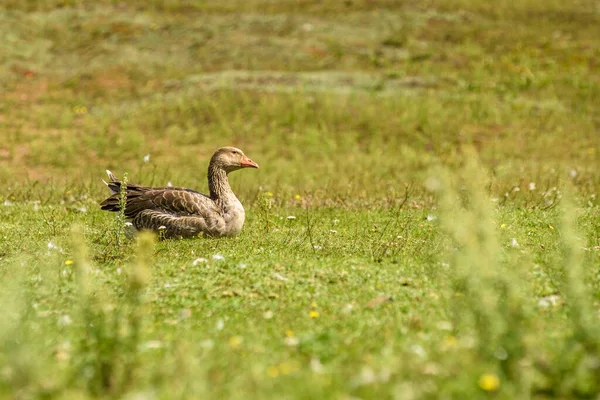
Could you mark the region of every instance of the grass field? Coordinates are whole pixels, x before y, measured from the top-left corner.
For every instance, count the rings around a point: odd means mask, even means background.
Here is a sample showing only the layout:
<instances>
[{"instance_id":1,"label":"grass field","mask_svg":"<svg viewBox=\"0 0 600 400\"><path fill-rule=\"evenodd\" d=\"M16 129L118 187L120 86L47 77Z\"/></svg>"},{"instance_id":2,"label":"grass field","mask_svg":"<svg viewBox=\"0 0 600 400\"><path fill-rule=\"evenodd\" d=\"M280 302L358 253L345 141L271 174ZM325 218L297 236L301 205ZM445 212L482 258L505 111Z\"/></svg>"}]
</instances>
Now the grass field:
<instances>
[{"instance_id":1,"label":"grass field","mask_svg":"<svg viewBox=\"0 0 600 400\"><path fill-rule=\"evenodd\" d=\"M5 0L0 3L0 304L0 397L9 399L164 398L348 399L494 398L498 399L597 398L600 388L600 5L597 0L525 0L520 2L473 0L335 0L163 1ZM107 168L137 184L186 186L206 192L206 167L213 150L226 144L241 147L262 169L232 173L232 186L246 208L246 226L237 238L158 241L149 234L129 241L119 220L98 208L108 192L101 181Z\"/></svg>"}]
</instances>

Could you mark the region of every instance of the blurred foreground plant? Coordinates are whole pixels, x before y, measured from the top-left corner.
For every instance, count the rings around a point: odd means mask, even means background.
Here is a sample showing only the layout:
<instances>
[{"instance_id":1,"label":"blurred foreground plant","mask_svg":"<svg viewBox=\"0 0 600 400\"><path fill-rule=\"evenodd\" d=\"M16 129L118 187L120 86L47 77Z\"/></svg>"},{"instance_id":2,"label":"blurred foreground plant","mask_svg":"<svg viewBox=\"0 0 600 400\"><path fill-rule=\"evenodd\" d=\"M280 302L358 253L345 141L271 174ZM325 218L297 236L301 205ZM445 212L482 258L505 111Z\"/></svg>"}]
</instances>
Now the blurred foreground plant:
<instances>
[{"instance_id":1,"label":"blurred foreground plant","mask_svg":"<svg viewBox=\"0 0 600 400\"><path fill-rule=\"evenodd\" d=\"M582 242L575 227L577 212L571 199L568 197L562 200L562 220L561 224L563 281L562 291L568 307L568 316L573 330L566 340L557 344L558 351L553 359L536 359L536 367L546 379L540 391L554 396L565 397L575 396L582 397L591 397L597 395L600 391L600 329L598 325L598 311L593 302L593 298L585 278L591 276L594 271L584 258L582 252Z\"/></svg>"},{"instance_id":2,"label":"blurred foreground plant","mask_svg":"<svg viewBox=\"0 0 600 400\"><path fill-rule=\"evenodd\" d=\"M105 394L118 395L124 393L135 381L138 364L138 349L142 324L142 314L144 302L143 294L150 277L149 267L155 239L151 233L144 232L137 238L137 259L128 272L128 280L124 288L125 296L119 301L108 299L101 287L90 279L91 264L87 255L87 249L81 238L81 229L76 227L73 231L73 240L76 253L76 261L79 278L79 301L81 324L81 337L74 364L73 379L84 381L89 391L95 395Z\"/></svg>"},{"instance_id":3,"label":"blurred foreground plant","mask_svg":"<svg viewBox=\"0 0 600 400\"><path fill-rule=\"evenodd\" d=\"M591 275L581 253L582 244L578 239L575 229L576 212L569 201L562 200L563 218L562 226L563 282L562 293L569 308L568 316L571 321L572 331L567 337L555 344L559 351L553 354L555 358L542 359L537 344L541 333L536 331L531 288L527 287L527 271L517 258L510 258L499 243L492 204L485 191L489 183L474 151L469 148L463 150L466 162L459 174L451 174L443 170L436 172L438 177L429 181L430 189L438 193L442 227L448 236L448 256L451 267L444 277L449 305L457 336L474 337L477 351L473 356L481 363L496 371L504 392L514 396L537 393L545 393L561 396L589 396L600 391L600 330L597 326L598 315L584 278Z\"/></svg>"},{"instance_id":4,"label":"blurred foreground plant","mask_svg":"<svg viewBox=\"0 0 600 400\"><path fill-rule=\"evenodd\" d=\"M457 175L452 175L445 171L439 171L438 178L430 181L430 188L439 195L442 228L449 237L449 249L450 269L448 273L448 302L458 335L469 336L473 330L480 360L498 370L501 380L512 383L506 390L514 394L528 392L530 377L525 361L528 355L526 337L529 326L526 317L529 313L526 300L522 294L529 292L522 287L519 269L503 262L502 250L495 232L494 209L484 189L489 185L486 173L479 163L476 152L471 148L464 148L465 164Z\"/></svg>"}]
</instances>

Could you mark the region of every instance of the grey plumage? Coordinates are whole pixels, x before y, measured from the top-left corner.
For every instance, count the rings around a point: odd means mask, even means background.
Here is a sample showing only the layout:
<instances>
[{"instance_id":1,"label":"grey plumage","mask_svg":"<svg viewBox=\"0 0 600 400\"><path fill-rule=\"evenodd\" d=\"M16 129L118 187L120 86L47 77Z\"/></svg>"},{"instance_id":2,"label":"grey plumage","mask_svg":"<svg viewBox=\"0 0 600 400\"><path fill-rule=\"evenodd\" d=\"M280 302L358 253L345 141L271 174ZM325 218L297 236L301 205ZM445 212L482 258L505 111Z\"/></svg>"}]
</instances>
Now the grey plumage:
<instances>
[{"instance_id":1,"label":"grey plumage","mask_svg":"<svg viewBox=\"0 0 600 400\"><path fill-rule=\"evenodd\" d=\"M202 234L214 237L235 235L241 231L245 217L245 210L231 189L228 180L228 173L241 168L258 168L257 164L244 155L241 150L231 147L224 147L217 150L212 157L208 170L208 180L210 195L205 195L190 189L179 187L150 187L129 183L125 189L126 203L124 213L137 230L145 230L160 231L165 238L180 237L190 237ZM120 197L121 181L107 170L109 182L104 182L111 191L112 195L100 204L103 210L116 212L120 211Z\"/></svg>"}]
</instances>

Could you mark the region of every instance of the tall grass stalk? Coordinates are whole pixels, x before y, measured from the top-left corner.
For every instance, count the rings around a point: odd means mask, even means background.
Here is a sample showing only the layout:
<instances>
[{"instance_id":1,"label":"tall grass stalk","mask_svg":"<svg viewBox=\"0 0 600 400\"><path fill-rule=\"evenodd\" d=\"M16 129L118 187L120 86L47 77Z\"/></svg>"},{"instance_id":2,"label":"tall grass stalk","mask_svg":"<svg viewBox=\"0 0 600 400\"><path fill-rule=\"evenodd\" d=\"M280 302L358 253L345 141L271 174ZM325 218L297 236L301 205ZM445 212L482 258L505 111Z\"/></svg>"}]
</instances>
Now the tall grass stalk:
<instances>
[{"instance_id":1,"label":"tall grass stalk","mask_svg":"<svg viewBox=\"0 0 600 400\"><path fill-rule=\"evenodd\" d=\"M125 212L127 200L127 189L128 177L127 173L125 173L121 182L119 194L119 211L116 218L114 231L116 244L116 248L120 250L124 242L125 238L125 227L126 221Z\"/></svg>"},{"instance_id":2,"label":"tall grass stalk","mask_svg":"<svg viewBox=\"0 0 600 400\"><path fill-rule=\"evenodd\" d=\"M586 278L592 275L588 269L586 261L582 251L583 242L576 228L577 211L573 204L573 200L568 196L562 199L562 212L561 231L563 260L562 261L564 281L562 289L568 308L568 315L572 328L572 332L561 345L558 354L555 359L549 362L538 361L537 366L539 371L546 376L548 384L546 391L553 395L566 397L575 396L587 397L596 394L600 391L600 330L598 326L598 315Z\"/></svg>"},{"instance_id":3,"label":"tall grass stalk","mask_svg":"<svg viewBox=\"0 0 600 400\"><path fill-rule=\"evenodd\" d=\"M589 273L585 265L582 249L584 243L581 239L581 235L577 233L575 226L577 212L573 205L572 200L567 197L562 201L562 244L564 257L563 261L564 277L564 292L567 297L570 310L569 315L574 327L575 338L585 346L586 350L600 356L600 330L598 326L596 313L593 306L591 294L585 280Z\"/></svg>"},{"instance_id":4,"label":"tall grass stalk","mask_svg":"<svg viewBox=\"0 0 600 400\"><path fill-rule=\"evenodd\" d=\"M528 393L529 379L521 363L527 354L525 317L526 311L518 276L503 264L501 247L496 234L496 223L491 202L484 189L488 186L487 175L478 162L477 155L472 148L463 149L466 162L461 172L457 177L442 170L431 186L438 190L442 219L442 227L449 236L451 267L449 272L450 292L449 303L453 309L452 314L459 334L468 334L472 328L476 335L479 357L491 365L497 364L502 377L511 383L515 394Z\"/></svg>"},{"instance_id":5,"label":"tall grass stalk","mask_svg":"<svg viewBox=\"0 0 600 400\"><path fill-rule=\"evenodd\" d=\"M80 317L82 322L80 340L73 368L73 378L84 382L88 391L94 395L119 395L125 392L135 381L138 368L138 351L142 322L143 294L149 280L149 266L155 237L147 232L138 237L137 261L129 269L124 299L117 299L107 295L106 290L102 283L92 278L92 265L87 254L87 248L82 238L81 229L77 227L73 230L73 243L76 254L77 269L79 277Z\"/></svg>"}]
</instances>

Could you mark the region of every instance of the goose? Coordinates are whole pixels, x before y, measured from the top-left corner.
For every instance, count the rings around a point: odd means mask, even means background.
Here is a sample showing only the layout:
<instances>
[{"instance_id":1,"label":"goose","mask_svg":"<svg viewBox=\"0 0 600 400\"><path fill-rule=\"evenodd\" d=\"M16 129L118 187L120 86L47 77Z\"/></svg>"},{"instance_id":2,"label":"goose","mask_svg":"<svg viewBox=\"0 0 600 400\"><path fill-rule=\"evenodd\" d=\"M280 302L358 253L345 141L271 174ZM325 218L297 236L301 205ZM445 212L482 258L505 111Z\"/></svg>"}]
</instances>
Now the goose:
<instances>
[{"instance_id":1,"label":"goose","mask_svg":"<svg viewBox=\"0 0 600 400\"><path fill-rule=\"evenodd\" d=\"M163 238L192 237L202 234L209 237L235 236L242 230L245 218L244 208L230 187L228 180L228 173L243 168L259 168L259 165L246 156L240 149L233 147L223 147L216 150L211 159L208 169L208 185L210 194L206 195L191 189L180 187L148 187L127 182L125 193L126 201L124 214L135 230L148 230L158 232ZM115 177L113 173L107 170L110 182L104 182L113 194L100 204L102 210L117 212L121 210L120 201L121 181Z\"/></svg>"}]
</instances>

